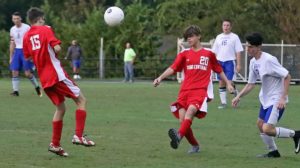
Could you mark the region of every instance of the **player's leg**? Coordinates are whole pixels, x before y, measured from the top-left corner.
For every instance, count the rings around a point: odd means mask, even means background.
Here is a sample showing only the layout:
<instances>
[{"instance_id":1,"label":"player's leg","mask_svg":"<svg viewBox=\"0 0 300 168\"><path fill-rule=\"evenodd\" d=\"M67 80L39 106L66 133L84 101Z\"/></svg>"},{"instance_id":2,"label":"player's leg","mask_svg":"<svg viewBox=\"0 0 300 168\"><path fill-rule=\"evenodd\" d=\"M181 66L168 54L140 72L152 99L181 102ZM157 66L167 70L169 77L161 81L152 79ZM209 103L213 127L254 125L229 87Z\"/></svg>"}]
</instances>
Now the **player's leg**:
<instances>
[{"instance_id":1,"label":"player's leg","mask_svg":"<svg viewBox=\"0 0 300 168\"><path fill-rule=\"evenodd\" d=\"M134 80L134 72L133 63L131 62L129 62L128 67L129 65L128 69L129 67L129 82L131 82L131 84Z\"/></svg>"},{"instance_id":2,"label":"player's leg","mask_svg":"<svg viewBox=\"0 0 300 168\"><path fill-rule=\"evenodd\" d=\"M299 153L299 145L300 131L296 131L288 128L280 127L276 127L277 122L280 120L284 112L284 109L280 109L280 110L275 106L277 105L272 105L274 106L269 107L266 115L262 129L264 133L270 136L276 137L279 138L291 138L294 140L295 146L295 152L296 154Z\"/></svg>"},{"instance_id":3,"label":"player's leg","mask_svg":"<svg viewBox=\"0 0 300 168\"><path fill-rule=\"evenodd\" d=\"M218 74L217 76L219 83L219 95L221 103L218 107L220 109L222 109L226 107L227 103L227 98L226 100L227 94L226 85L225 81L222 80ZM225 62L218 61L220 62L218 63L220 63L225 74L226 76L226 71Z\"/></svg>"},{"instance_id":4,"label":"player's leg","mask_svg":"<svg viewBox=\"0 0 300 168\"><path fill-rule=\"evenodd\" d=\"M77 106L77 109L75 113L76 122L75 135L73 136L72 143L75 144L87 146L95 146L95 143L91 140L87 138L88 137L83 135L86 119L86 103L87 101L83 94L80 92L78 97L74 98L73 99Z\"/></svg>"},{"instance_id":5,"label":"player's leg","mask_svg":"<svg viewBox=\"0 0 300 168\"><path fill-rule=\"evenodd\" d=\"M75 71L77 75L77 79L81 79L81 76L79 75L80 71L81 61L80 60L76 60L76 62Z\"/></svg>"},{"instance_id":6,"label":"player's leg","mask_svg":"<svg viewBox=\"0 0 300 168\"><path fill-rule=\"evenodd\" d=\"M10 94L13 96L19 96L19 71L21 68L20 51L17 49L15 49L14 54L11 61L10 65L10 69L12 72L12 86L13 92Z\"/></svg>"},{"instance_id":7,"label":"player's leg","mask_svg":"<svg viewBox=\"0 0 300 168\"><path fill-rule=\"evenodd\" d=\"M124 62L124 82L128 82L129 80L129 75L128 62Z\"/></svg>"},{"instance_id":8,"label":"player's leg","mask_svg":"<svg viewBox=\"0 0 300 168\"><path fill-rule=\"evenodd\" d=\"M279 154L278 149L273 136L271 136L267 134L263 131L263 126L265 122L265 119L268 114L268 109L264 109L262 105L261 105L259 114L257 122L257 126L260 132L260 136L262 140L266 146L269 152L266 154L261 154L256 156L259 157L280 157L280 152Z\"/></svg>"},{"instance_id":9,"label":"player's leg","mask_svg":"<svg viewBox=\"0 0 300 168\"><path fill-rule=\"evenodd\" d=\"M34 87L36 92L38 96L42 97L42 94L41 89L38 82L36 78L32 72L32 67L34 66L33 62L29 60L25 60L23 54L22 56L22 60L23 68L25 75L30 81Z\"/></svg>"},{"instance_id":10,"label":"player's leg","mask_svg":"<svg viewBox=\"0 0 300 168\"><path fill-rule=\"evenodd\" d=\"M52 122L52 139L50 144L48 148L48 151L52 152L60 156L62 156L67 157L68 155L61 146L60 142L62 133L63 125L63 118L66 110L64 102L64 97L56 92L55 87L51 87L53 88L49 88L45 89L45 92L52 102L56 107L56 110L53 117Z\"/></svg>"}]
</instances>

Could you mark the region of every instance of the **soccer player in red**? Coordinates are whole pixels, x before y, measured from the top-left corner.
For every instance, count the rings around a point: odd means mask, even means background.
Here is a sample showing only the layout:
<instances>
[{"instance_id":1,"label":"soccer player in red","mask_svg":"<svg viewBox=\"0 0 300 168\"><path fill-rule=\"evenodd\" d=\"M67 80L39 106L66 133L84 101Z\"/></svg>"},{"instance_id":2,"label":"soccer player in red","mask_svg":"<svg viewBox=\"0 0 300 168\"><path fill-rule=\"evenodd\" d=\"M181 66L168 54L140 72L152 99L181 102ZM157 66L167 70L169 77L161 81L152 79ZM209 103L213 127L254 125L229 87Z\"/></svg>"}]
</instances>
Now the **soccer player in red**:
<instances>
[{"instance_id":1,"label":"soccer player in red","mask_svg":"<svg viewBox=\"0 0 300 168\"><path fill-rule=\"evenodd\" d=\"M75 114L76 124L75 133L72 140L73 144L77 144L87 146L93 146L96 144L83 135L86 117L86 99L78 87L69 77L63 68L57 56L61 49L60 45L61 41L56 38L51 27L45 25L44 13L38 8L33 7L28 10L27 15L29 22L30 20L31 27L24 37L23 42L23 46L24 54L26 59L32 59L36 67L40 81L45 92L52 102L56 107L52 123L53 130L52 135L52 140L49 146L48 150L58 155L67 157L68 153L64 151L60 144L63 125L63 117L66 110L64 100L65 102L65 97L72 98L77 105L77 109Z\"/></svg>"},{"instance_id":2,"label":"soccer player in red","mask_svg":"<svg viewBox=\"0 0 300 168\"><path fill-rule=\"evenodd\" d=\"M200 41L201 37L201 31L199 27L192 25L186 29L183 35L185 40L187 40L191 48L184 50L178 54L173 64L160 75L159 77L154 80L153 84L155 87L159 85L163 79L177 72L184 71L184 76L185 78L181 86L177 100L172 106L175 107L174 111L178 112L178 116L180 123L180 127L178 131L174 128L170 129L168 133L171 140L170 144L172 148L177 149L182 138L186 137L188 141L192 146L191 150L188 151L188 153L196 153L200 151L199 144L193 134L191 127L193 118L196 116L198 118L205 118L207 111L207 101L209 101L208 89L211 82L211 75L212 71L218 73L222 79L227 83L227 89L231 92L235 91L230 82L226 77L221 67L216 58L215 54L209 49L203 48Z\"/></svg>"}]
</instances>

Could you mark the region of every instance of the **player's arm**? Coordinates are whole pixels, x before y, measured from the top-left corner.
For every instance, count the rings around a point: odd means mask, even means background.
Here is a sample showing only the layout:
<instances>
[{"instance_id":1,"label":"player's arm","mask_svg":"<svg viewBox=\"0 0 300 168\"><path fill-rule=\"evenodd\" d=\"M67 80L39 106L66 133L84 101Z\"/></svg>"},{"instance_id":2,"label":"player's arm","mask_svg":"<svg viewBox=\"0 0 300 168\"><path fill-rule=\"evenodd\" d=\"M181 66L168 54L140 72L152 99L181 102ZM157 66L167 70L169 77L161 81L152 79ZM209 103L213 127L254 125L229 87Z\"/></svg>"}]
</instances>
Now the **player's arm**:
<instances>
[{"instance_id":1,"label":"player's arm","mask_svg":"<svg viewBox=\"0 0 300 168\"><path fill-rule=\"evenodd\" d=\"M14 40L13 42L13 38L10 42L9 50L10 54L9 57L10 55L9 63L11 63L14 51L14 50L16 46Z\"/></svg>"},{"instance_id":2,"label":"player's arm","mask_svg":"<svg viewBox=\"0 0 300 168\"><path fill-rule=\"evenodd\" d=\"M153 83L154 87L158 86L162 80L171 75L174 74L175 71L171 68L170 67L164 71L159 77L155 79Z\"/></svg>"},{"instance_id":3,"label":"player's arm","mask_svg":"<svg viewBox=\"0 0 300 168\"><path fill-rule=\"evenodd\" d=\"M278 104L278 107L276 108L281 109L285 108L286 102L286 98L288 94L288 91L290 83L291 77L289 73L284 79L284 88L283 93Z\"/></svg>"},{"instance_id":4,"label":"player's arm","mask_svg":"<svg viewBox=\"0 0 300 168\"><path fill-rule=\"evenodd\" d=\"M235 107L237 106L240 100L240 98L246 95L255 87L255 83L249 83L245 85L245 86L239 93L232 101L232 106Z\"/></svg>"},{"instance_id":5,"label":"player's arm","mask_svg":"<svg viewBox=\"0 0 300 168\"><path fill-rule=\"evenodd\" d=\"M230 93L234 92L234 87L232 85L231 81L228 80L224 72L222 71L223 72L219 73L220 77L223 81L225 81L227 89Z\"/></svg>"},{"instance_id":6,"label":"player's arm","mask_svg":"<svg viewBox=\"0 0 300 168\"><path fill-rule=\"evenodd\" d=\"M241 69L241 52L237 52L236 55L236 64L237 62L236 67L236 72L239 73Z\"/></svg>"}]
</instances>

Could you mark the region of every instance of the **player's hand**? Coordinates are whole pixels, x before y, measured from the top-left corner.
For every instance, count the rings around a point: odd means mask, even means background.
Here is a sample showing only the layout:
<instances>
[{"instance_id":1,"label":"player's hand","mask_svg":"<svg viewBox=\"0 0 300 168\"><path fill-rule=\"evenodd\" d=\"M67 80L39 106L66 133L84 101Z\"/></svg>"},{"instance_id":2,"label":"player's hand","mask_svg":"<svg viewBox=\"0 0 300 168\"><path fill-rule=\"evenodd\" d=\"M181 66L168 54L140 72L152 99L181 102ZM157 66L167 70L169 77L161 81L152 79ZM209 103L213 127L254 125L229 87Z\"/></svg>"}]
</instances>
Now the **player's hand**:
<instances>
[{"instance_id":1,"label":"player's hand","mask_svg":"<svg viewBox=\"0 0 300 168\"><path fill-rule=\"evenodd\" d=\"M286 100L283 98L281 98L278 103L277 108L280 110L285 108L286 104Z\"/></svg>"},{"instance_id":2,"label":"player's hand","mask_svg":"<svg viewBox=\"0 0 300 168\"><path fill-rule=\"evenodd\" d=\"M9 63L10 65L12 61L12 58L10 56Z\"/></svg>"},{"instance_id":3,"label":"player's hand","mask_svg":"<svg viewBox=\"0 0 300 168\"><path fill-rule=\"evenodd\" d=\"M227 83L226 87L227 85L227 90L231 93L233 93L235 90L231 83L232 82L228 83Z\"/></svg>"},{"instance_id":4,"label":"player's hand","mask_svg":"<svg viewBox=\"0 0 300 168\"><path fill-rule=\"evenodd\" d=\"M156 87L160 84L161 80L160 78L156 78L153 82L153 86Z\"/></svg>"},{"instance_id":5,"label":"player's hand","mask_svg":"<svg viewBox=\"0 0 300 168\"><path fill-rule=\"evenodd\" d=\"M234 108L237 107L240 100L240 98L238 97L236 97L232 99L232 105Z\"/></svg>"}]
</instances>

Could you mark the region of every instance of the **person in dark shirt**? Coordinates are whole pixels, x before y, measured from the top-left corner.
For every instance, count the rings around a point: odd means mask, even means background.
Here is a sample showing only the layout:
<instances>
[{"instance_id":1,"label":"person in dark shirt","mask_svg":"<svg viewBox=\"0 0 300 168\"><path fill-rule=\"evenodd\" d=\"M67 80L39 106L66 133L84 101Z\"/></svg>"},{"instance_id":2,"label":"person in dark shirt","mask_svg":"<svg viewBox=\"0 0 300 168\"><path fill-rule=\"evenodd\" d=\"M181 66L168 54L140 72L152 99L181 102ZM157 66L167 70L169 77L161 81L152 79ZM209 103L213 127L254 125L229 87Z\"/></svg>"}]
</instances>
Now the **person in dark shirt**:
<instances>
[{"instance_id":1,"label":"person in dark shirt","mask_svg":"<svg viewBox=\"0 0 300 168\"><path fill-rule=\"evenodd\" d=\"M77 42L77 40L72 40L71 44L72 45L68 47L67 55L66 55L65 59L70 59L70 57L72 61L73 73L74 74L73 77L75 79L81 79L81 76L79 75L81 63L81 59L83 55L82 56L82 51L80 46Z\"/></svg>"}]
</instances>

